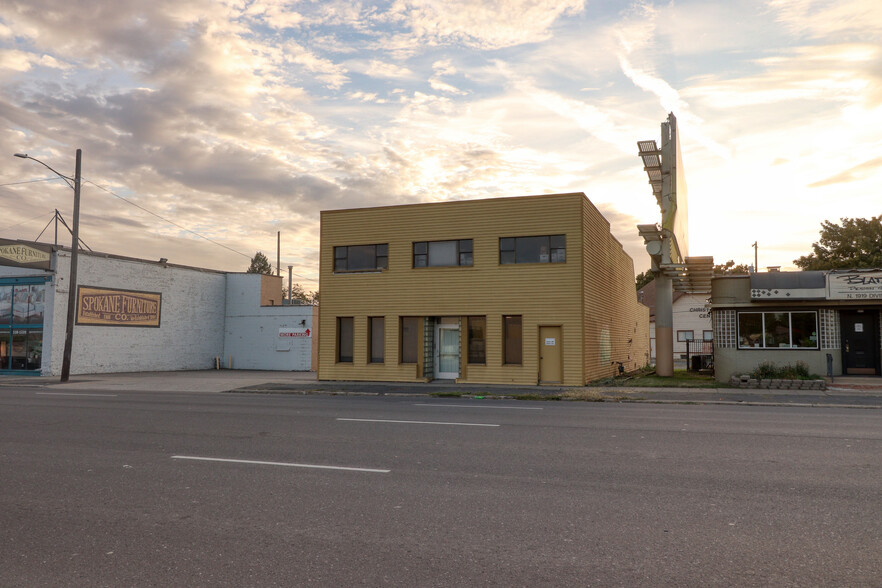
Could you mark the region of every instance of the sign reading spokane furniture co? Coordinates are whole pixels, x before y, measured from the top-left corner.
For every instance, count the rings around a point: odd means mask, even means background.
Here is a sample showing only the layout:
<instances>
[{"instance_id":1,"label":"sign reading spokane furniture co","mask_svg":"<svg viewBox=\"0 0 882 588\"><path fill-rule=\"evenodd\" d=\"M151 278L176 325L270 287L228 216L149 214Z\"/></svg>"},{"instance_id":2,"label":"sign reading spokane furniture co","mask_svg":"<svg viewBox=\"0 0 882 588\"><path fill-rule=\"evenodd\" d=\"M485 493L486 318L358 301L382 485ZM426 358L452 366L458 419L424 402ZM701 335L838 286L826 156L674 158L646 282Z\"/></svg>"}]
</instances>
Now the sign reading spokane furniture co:
<instances>
[{"instance_id":1,"label":"sign reading spokane furniture co","mask_svg":"<svg viewBox=\"0 0 882 588\"><path fill-rule=\"evenodd\" d=\"M51 257L51 249L49 246L30 243L26 244L21 242L3 239L0 239L0 265L44 269L50 269Z\"/></svg>"},{"instance_id":2,"label":"sign reading spokane furniture co","mask_svg":"<svg viewBox=\"0 0 882 588\"><path fill-rule=\"evenodd\" d=\"M161 311L161 293L135 291L84 286L79 286L77 294L77 304L76 325L110 326L159 327Z\"/></svg>"},{"instance_id":3,"label":"sign reading spokane furniture co","mask_svg":"<svg viewBox=\"0 0 882 588\"><path fill-rule=\"evenodd\" d=\"M882 299L882 271L848 271L844 272L832 272L827 275L827 283L828 289L827 298L831 300L877 300Z\"/></svg>"}]
</instances>

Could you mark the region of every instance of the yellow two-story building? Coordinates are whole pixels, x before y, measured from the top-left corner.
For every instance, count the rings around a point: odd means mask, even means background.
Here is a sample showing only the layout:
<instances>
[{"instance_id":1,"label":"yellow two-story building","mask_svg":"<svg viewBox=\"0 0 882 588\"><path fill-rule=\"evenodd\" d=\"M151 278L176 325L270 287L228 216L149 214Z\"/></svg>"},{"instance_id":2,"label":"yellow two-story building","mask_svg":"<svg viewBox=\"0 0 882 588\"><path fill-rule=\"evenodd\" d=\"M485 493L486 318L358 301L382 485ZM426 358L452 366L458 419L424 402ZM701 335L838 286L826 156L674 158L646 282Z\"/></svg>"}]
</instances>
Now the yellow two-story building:
<instances>
[{"instance_id":1,"label":"yellow two-story building","mask_svg":"<svg viewBox=\"0 0 882 588\"><path fill-rule=\"evenodd\" d=\"M636 300L633 262L610 232L609 224L583 193L574 193L327 211L321 213L319 340L318 378L322 380L425 381L447 379L470 383L584 385L591 380L616 374L620 363L628 371L649 363L649 310Z\"/></svg>"}]
</instances>

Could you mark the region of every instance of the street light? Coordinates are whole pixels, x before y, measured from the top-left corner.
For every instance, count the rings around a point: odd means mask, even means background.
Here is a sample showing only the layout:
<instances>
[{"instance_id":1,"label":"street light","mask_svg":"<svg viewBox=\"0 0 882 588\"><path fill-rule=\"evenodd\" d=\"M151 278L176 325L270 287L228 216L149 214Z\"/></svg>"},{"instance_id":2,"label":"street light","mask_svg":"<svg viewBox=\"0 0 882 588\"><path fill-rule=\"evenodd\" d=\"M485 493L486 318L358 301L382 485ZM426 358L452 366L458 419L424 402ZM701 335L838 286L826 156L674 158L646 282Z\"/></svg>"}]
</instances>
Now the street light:
<instances>
[{"instance_id":1,"label":"street light","mask_svg":"<svg viewBox=\"0 0 882 588\"><path fill-rule=\"evenodd\" d=\"M25 159L30 159L42 165L63 179L74 191L74 201L72 239L72 249L70 265L69 290L65 338L60 382L69 382L76 300L78 249L79 214L80 202L82 149L76 149L75 176L72 178L62 174L45 163L24 153L15 153L14 156Z\"/></svg>"}]
</instances>

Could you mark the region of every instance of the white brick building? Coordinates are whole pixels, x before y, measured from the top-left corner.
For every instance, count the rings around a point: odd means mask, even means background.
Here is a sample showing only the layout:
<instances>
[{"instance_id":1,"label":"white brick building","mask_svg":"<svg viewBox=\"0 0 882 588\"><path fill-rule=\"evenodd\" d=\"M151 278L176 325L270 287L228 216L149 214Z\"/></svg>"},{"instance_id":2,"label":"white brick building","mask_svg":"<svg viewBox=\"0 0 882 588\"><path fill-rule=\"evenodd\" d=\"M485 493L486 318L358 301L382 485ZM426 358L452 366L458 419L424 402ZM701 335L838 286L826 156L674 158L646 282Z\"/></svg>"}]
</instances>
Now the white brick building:
<instances>
[{"instance_id":1,"label":"white brick building","mask_svg":"<svg viewBox=\"0 0 882 588\"><path fill-rule=\"evenodd\" d=\"M313 306L282 306L281 277L233 273L169 264L164 260L152 261L81 251L78 262L78 304L71 359L71 374L208 369L218 366L239 369L307 371L311 368ZM0 373L60 375L69 295L70 249L41 244L0 240Z\"/></svg>"}]
</instances>

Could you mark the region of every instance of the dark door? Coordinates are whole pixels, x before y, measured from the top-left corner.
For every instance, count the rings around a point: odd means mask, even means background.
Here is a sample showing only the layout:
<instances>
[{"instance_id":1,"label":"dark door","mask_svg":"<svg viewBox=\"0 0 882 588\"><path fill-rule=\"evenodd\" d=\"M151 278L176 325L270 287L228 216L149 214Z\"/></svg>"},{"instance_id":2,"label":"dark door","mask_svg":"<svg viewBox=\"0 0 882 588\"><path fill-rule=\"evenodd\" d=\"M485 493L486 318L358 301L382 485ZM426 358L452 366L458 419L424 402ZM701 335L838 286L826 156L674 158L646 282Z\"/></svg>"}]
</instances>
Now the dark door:
<instances>
[{"instance_id":1,"label":"dark door","mask_svg":"<svg viewBox=\"0 0 882 588\"><path fill-rule=\"evenodd\" d=\"M842 312L840 316L841 320L843 355L843 373L849 375L877 375L877 357L879 348L878 329L875 319L875 313Z\"/></svg>"}]
</instances>

